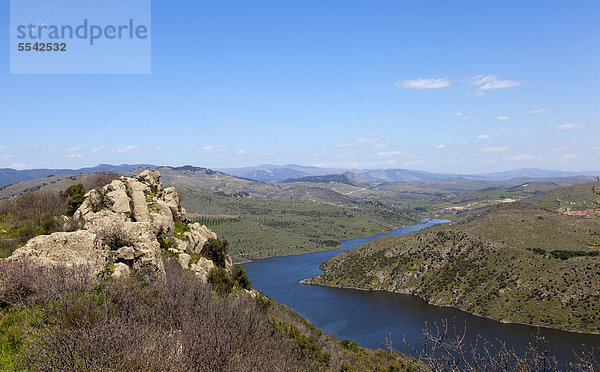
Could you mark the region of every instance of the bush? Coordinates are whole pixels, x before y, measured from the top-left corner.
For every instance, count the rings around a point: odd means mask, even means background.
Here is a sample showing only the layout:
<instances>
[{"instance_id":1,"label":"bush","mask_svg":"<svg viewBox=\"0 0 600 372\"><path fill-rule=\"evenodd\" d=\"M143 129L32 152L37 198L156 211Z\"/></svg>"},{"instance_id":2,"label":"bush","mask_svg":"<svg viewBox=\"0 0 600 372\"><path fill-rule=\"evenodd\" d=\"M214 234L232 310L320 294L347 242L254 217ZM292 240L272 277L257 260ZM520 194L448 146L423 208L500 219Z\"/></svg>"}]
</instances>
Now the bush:
<instances>
[{"instance_id":1,"label":"bush","mask_svg":"<svg viewBox=\"0 0 600 372\"><path fill-rule=\"evenodd\" d=\"M245 271L240 265L236 265L233 270L233 275L232 273L233 278L238 284L241 288L248 290L252 289L251 288L251 283L250 279L246 276Z\"/></svg>"},{"instance_id":2,"label":"bush","mask_svg":"<svg viewBox=\"0 0 600 372\"><path fill-rule=\"evenodd\" d=\"M24 261L0 261L0 308L24 304L27 296L34 292L36 286L35 282L39 273L35 272L35 268L31 263Z\"/></svg>"},{"instance_id":3,"label":"bush","mask_svg":"<svg viewBox=\"0 0 600 372\"><path fill-rule=\"evenodd\" d=\"M550 252L551 256L558 259L565 260L575 257L595 256L599 256L600 252L596 251L597 250L591 251L584 251L558 250L554 250Z\"/></svg>"},{"instance_id":4,"label":"bush","mask_svg":"<svg viewBox=\"0 0 600 372\"><path fill-rule=\"evenodd\" d=\"M68 208L67 215L73 216L78 208L84 202L85 198L85 189L82 183L78 183L69 187L65 190L64 195L68 200Z\"/></svg>"},{"instance_id":5,"label":"bush","mask_svg":"<svg viewBox=\"0 0 600 372\"><path fill-rule=\"evenodd\" d=\"M201 254L214 262L217 267L225 268L227 260L228 242L227 240L222 240L210 238L205 246L202 250Z\"/></svg>"},{"instance_id":6,"label":"bush","mask_svg":"<svg viewBox=\"0 0 600 372\"><path fill-rule=\"evenodd\" d=\"M229 293L234 289L235 282L230 276L228 272L224 269L219 267L214 267L209 273L207 280L217 292L222 293Z\"/></svg>"}]
</instances>

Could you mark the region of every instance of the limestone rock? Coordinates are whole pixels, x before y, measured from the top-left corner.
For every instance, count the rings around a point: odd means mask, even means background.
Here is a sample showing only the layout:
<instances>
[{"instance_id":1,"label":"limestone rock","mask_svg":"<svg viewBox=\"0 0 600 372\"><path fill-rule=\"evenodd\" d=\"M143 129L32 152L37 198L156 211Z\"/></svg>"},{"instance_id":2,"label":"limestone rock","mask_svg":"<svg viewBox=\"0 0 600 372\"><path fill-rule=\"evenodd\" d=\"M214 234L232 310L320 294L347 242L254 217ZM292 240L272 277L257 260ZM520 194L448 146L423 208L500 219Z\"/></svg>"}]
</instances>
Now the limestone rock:
<instances>
[{"instance_id":1,"label":"limestone rock","mask_svg":"<svg viewBox=\"0 0 600 372\"><path fill-rule=\"evenodd\" d=\"M124 277L128 277L130 274L130 267L123 263L116 263L115 265L114 263L114 268L113 277L118 278Z\"/></svg>"},{"instance_id":2,"label":"limestone rock","mask_svg":"<svg viewBox=\"0 0 600 372\"><path fill-rule=\"evenodd\" d=\"M215 266L214 262L203 257L200 257L199 261L195 264L192 264L190 267L192 271L196 274L196 276L206 281L207 278L209 273Z\"/></svg>"},{"instance_id":3,"label":"limestone rock","mask_svg":"<svg viewBox=\"0 0 600 372\"><path fill-rule=\"evenodd\" d=\"M138 175L137 179L142 182L145 182L153 186L157 186L159 183L160 175L161 174L157 171L144 170L143 172Z\"/></svg>"},{"instance_id":4,"label":"limestone rock","mask_svg":"<svg viewBox=\"0 0 600 372\"><path fill-rule=\"evenodd\" d=\"M178 260L182 267L187 268L190 266L191 257L190 255L186 253L183 253L179 255Z\"/></svg>"},{"instance_id":5,"label":"limestone rock","mask_svg":"<svg viewBox=\"0 0 600 372\"><path fill-rule=\"evenodd\" d=\"M92 232L84 230L80 230L73 232L59 232L49 235L45 235L34 237L24 246L18 249L9 258L13 260L28 259L32 260L42 267L48 267L60 264L66 264L75 266L82 265L88 266L91 272L99 276L105 271L107 265L109 253L100 240L97 235Z\"/></svg>"},{"instance_id":6,"label":"limestone rock","mask_svg":"<svg viewBox=\"0 0 600 372\"><path fill-rule=\"evenodd\" d=\"M162 259L161 242L168 242L167 250L175 255L182 267L191 269L198 276L205 280L210 270L216 266L211 260L201 257L198 262L190 265L192 259L190 253L201 254L210 238L217 238L216 234L204 226L197 223L190 223L188 231L178 238L173 236L175 223L187 223L186 211L181 206L177 191L172 187L164 189L159 181L160 173L146 170L135 178L129 177L122 177L99 189L89 191L85 195L85 200L76 212L72 222L81 229L73 232L63 232L33 238L23 247L15 251L10 259L32 259L43 265L53 265L60 264L73 265L84 264L89 266L93 276L100 277L111 274L115 277L127 277L133 270L149 281L165 279L165 272ZM232 267L231 260L228 256L225 269L231 271Z\"/></svg>"}]
</instances>

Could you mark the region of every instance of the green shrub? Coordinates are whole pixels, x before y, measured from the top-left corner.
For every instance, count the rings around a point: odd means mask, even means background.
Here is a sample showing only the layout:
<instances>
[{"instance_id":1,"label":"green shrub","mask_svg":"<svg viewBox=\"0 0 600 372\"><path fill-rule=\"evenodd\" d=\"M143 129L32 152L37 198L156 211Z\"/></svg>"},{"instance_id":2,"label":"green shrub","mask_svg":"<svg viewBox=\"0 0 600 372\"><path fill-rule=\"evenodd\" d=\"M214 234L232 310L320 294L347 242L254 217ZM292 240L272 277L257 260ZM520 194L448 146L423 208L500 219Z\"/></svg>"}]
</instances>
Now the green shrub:
<instances>
[{"instance_id":1,"label":"green shrub","mask_svg":"<svg viewBox=\"0 0 600 372\"><path fill-rule=\"evenodd\" d=\"M359 352L360 348L356 343L348 339L343 339L345 340L340 341L341 346L348 350L355 352Z\"/></svg>"},{"instance_id":2,"label":"green shrub","mask_svg":"<svg viewBox=\"0 0 600 372\"><path fill-rule=\"evenodd\" d=\"M189 241L189 237L188 237L184 235L186 232L190 232L191 230L190 226L186 223L176 222L174 225L174 236L179 239L181 240L185 240Z\"/></svg>"},{"instance_id":3,"label":"green shrub","mask_svg":"<svg viewBox=\"0 0 600 372\"><path fill-rule=\"evenodd\" d=\"M248 290L252 289L251 288L251 283L250 279L246 276L245 271L240 265L236 265L233 270L233 275L232 273L233 278L238 284L241 288Z\"/></svg>"},{"instance_id":4,"label":"green shrub","mask_svg":"<svg viewBox=\"0 0 600 372\"><path fill-rule=\"evenodd\" d=\"M596 251L597 250L592 251L566 250L554 250L550 252L551 256L558 259L565 260L575 257L593 256L597 256L600 255L600 252Z\"/></svg>"},{"instance_id":5,"label":"green shrub","mask_svg":"<svg viewBox=\"0 0 600 372\"><path fill-rule=\"evenodd\" d=\"M295 325L283 322L278 318L275 317L268 319L275 330L281 332L291 339L295 341L302 355L308 359L315 361L326 366L329 366L331 355L322 351L313 339L303 335Z\"/></svg>"},{"instance_id":6,"label":"green shrub","mask_svg":"<svg viewBox=\"0 0 600 372\"><path fill-rule=\"evenodd\" d=\"M224 269L219 267L214 267L216 268L211 269L208 275L207 281L212 285L215 290L221 293L229 293L234 289L235 281L231 277L228 272Z\"/></svg>"},{"instance_id":7,"label":"green shrub","mask_svg":"<svg viewBox=\"0 0 600 372\"><path fill-rule=\"evenodd\" d=\"M85 199L85 189L83 184L79 183L69 187L65 190L64 194L68 199L68 210L67 215L73 216L76 211L81 205Z\"/></svg>"},{"instance_id":8,"label":"green shrub","mask_svg":"<svg viewBox=\"0 0 600 372\"><path fill-rule=\"evenodd\" d=\"M214 262L217 267L225 268L226 263L227 259L227 249L229 244L227 240L222 240L210 238L206 246L202 251L203 255Z\"/></svg>"}]
</instances>

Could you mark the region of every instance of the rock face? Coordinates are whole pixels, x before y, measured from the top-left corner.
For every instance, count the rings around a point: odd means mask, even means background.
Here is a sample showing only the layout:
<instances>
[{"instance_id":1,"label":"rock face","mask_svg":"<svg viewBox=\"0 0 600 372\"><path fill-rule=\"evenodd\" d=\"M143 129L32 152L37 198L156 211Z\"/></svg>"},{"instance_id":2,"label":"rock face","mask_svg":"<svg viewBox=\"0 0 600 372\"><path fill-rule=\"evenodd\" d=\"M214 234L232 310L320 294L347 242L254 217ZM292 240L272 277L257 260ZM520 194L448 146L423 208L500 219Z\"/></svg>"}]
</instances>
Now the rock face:
<instances>
[{"instance_id":1,"label":"rock face","mask_svg":"<svg viewBox=\"0 0 600 372\"><path fill-rule=\"evenodd\" d=\"M99 189L89 191L83 203L76 212L74 217L82 228L73 232L61 232L33 238L24 246L16 250L10 258L14 260L31 259L43 266L62 264L71 265L87 265L94 276L99 278L110 275L117 277L127 276L133 271L150 281L163 279L165 275L162 259L161 250L167 250L176 257L182 267L192 270L201 278L206 279L208 272L216 265L210 260L200 256L210 238L217 238L216 234L204 226L188 222L185 209L181 207L178 194L174 188L163 189L159 173L146 170L135 178L122 177ZM226 263L226 269L231 270L231 258Z\"/></svg>"}]
</instances>

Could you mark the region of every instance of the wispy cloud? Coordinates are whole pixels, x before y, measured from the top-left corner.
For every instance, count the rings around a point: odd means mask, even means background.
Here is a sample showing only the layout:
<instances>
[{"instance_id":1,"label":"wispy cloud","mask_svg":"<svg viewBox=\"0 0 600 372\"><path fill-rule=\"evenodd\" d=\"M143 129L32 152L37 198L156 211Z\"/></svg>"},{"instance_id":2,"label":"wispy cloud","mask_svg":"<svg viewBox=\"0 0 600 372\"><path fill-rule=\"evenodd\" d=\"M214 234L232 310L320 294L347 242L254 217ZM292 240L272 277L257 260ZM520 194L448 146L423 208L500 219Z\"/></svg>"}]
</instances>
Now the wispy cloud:
<instances>
[{"instance_id":1,"label":"wispy cloud","mask_svg":"<svg viewBox=\"0 0 600 372\"><path fill-rule=\"evenodd\" d=\"M7 148L5 145L0 144L0 150L3 150Z\"/></svg>"},{"instance_id":2,"label":"wispy cloud","mask_svg":"<svg viewBox=\"0 0 600 372\"><path fill-rule=\"evenodd\" d=\"M116 148L116 152L121 153L129 153L137 151L137 146L133 145L130 145L128 146Z\"/></svg>"},{"instance_id":3,"label":"wispy cloud","mask_svg":"<svg viewBox=\"0 0 600 372\"><path fill-rule=\"evenodd\" d=\"M566 123L564 124L559 125L555 128L558 130L570 130L582 128L584 127L584 124L582 123Z\"/></svg>"},{"instance_id":4,"label":"wispy cloud","mask_svg":"<svg viewBox=\"0 0 600 372\"><path fill-rule=\"evenodd\" d=\"M80 147L69 147L71 148L66 148L61 151L60 152L61 155L66 158L73 159L77 158L81 158L84 156L83 153L83 149Z\"/></svg>"},{"instance_id":5,"label":"wispy cloud","mask_svg":"<svg viewBox=\"0 0 600 372\"><path fill-rule=\"evenodd\" d=\"M497 118L495 119L503 121L508 120L512 117L505 115L499 115L495 117Z\"/></svg>"},{"instance_id":6,"label":"wispy cloud","mask_svg":"<svg viewBox=\"0 0 600 372\"><path fill-rule=\"evenodd\" d=\"M373 156L376 157L398 157L407 156L408 154L407 152L399 151L391 151L387 152L379 152L374 154Z\"/></svg>"},{"instance_id":7,"label":"wispy cloud","mask_svg":"<svg viewBox=\"0 0 600 372\"><path fill-rule=\"evenodd\" d=\"M226 150L227 149L225 146L208 144L200 147L194 147L187 150L187 152L198 153L211 153L222 152Z\"/></svg>"},{"instance_id":8,"label":"wispy cloud","mask_svg":"<svg viewBox=\"0 0 600 372\"><path fill-rule=\"evenodd\" d=\"M10 159L15 158L15 155L13 154L4 154L0 156L0 159Z\"/></svg>"},{"instance_id":9,"label":"wispy cloud","mask_svg":"<svg viewBox=\"0 0 600 372\"><path fill-rule=\"evenodd\" d=\"M507 146L497 146L495 147L486 147L482 149L481 148L481 152L488 153L492 153L501 152L505 151L509 149Z\"/></svg>"},{"instance_id":10,"label":"wispy cloud","mask_svg":"<svg viewBox=\"0 0 600 372\"><path fill-rule=\"evenodd\" d=\"M33 166L29 164L21 163L14 163L10 165L10 168L19 169L31 169Z\"/></svg>"},{"instance_id":11,"label":"wispy cloud","mask_svg":"<svg viewBox=\"0 0 600 372\"><path fill-rule=\"evenodd\" d=\"M405 80L395 83L396 86L402 88L417 89L421 90L430 89L438 89L448 87L453 83L450 80L442 78L428 79L421 78L419 79L411 79Z\"/></svg>"},{"instance_id":12,"label":"wispy cloud","mask_svg":"<svg viewBox=\"0 0 600 372\"><path fill-rule=\"evenodd\" d=\"M577 154L565 154L560 157L560 161L563 162L568 162L577 159Z\"/></svg>"},{"instance_id":13,"label":"wispy cloud","mask_svg":"<svg viewBox=\"0 0 600 372\"><path fill-rule=\"evenodd\" d=\"M370 135L372 136L364 137L360 137L354 138L351 142L339 143L338 142L337 147L342 148L349 148L359 146L372 145L377 143L383 140L385 137L381 135ZM378 147L380 146L375 146Z\"/></svg>"},{"instance_id":14,"label":"wispy cloud","mask_svg":"<svg viewBox=\"0 0 600 372\"><path fill-rule=\"evenodd\" d=\"M421 160L409 160L404 162L404 166L415 166L423 164L423 161Z\"/></svg>"},{"instance_id":15,"label":"wispy cloud","mask_svg":"<svg viewBox=\"0 0 600 372\"><path fill-rule=\"evenodd\" d=\"M436 146L436 149L442 149L446 148L446 145L444 144L440 144Z\"/></svg>"},{"instance_id":16,"label":"wispy cloud","mask_svg":"<svg viewBox=\"0 0 600 372\"><path fill-rule=\"evenodd\" d=\"M471 115L467 115L461 112L458 112L454 115L461 118L466 121L469 121L475 119L475 117Z\"/></svg>"},{"instance_id":17,"label":"wispy cloud","mask_svg":"<svg viewBox=\"0 0 600 372\"><path fill-rule=\"evenodd\" d=\"M535 157L530 155L522 154L521 155L517 155L511 158L514 160L530 160L535 159Z\"/></svg>"},{"instance_id":18,"label":"wispy cloud","mask_svg":"<svg viewBox=\"0 0 600 372\"><path fill-rule=\"evenodd\" d=\"M503 80L499 79L497 75L491 74L485 75L477 75L470 78L470 84L479 88L476 94L483 95L487 90L508 88L519 86L523 84L519 81L513 80Z\"/></svg>"},{"instance_id":19,"label":"wispy cloud","mask_svg":"<svg viewBox=\"0 0 600 372\"><path fill-rule=\"evenodd\" d=\"M538 109L532 110L528 112L529 114L534 115L541 114L549 110L548 108L542 108Z\"/></svg>"},{"instance_id":20,"label":"wispy cloud","mask_svg":"<svg viewBox=\"0 0 600 372\"><path fill-rule=\"evenodd\" d=\"M563 152L571 148L573 146L569 145L566 145L568 146L558 147L550 148L549 151L554 152Z\"/></svg>"},{"instance_id":21,"label":"wispy cloud","mask_svg":"<svg viewBox=\"0 0 600 372\"><path fill-rule=\"evenodd\" d=\"M104 151L106 148L106 146L100 146L98 147L97 147L90 149L91 154L92 153L96 153Z\"/></svg>"},{"instance_id":22,"label":"wispy cloud","mask_svg":"<svg viewBox=\"0 0 600 372\"><path fill-rule=\"evenodd\" d=\"M380 135L371 135L373 136L365 137L360 137L356 138L356 143L363 144L375 143L380 141L384 139L384 136Z\"/></svg>"},{"instance_id":23,"label":"wispy cloud","mask_svg":"<svg viewBox=\"0 0 600 372\"><path fill-rule=\"evenodd\" d=\"M477 139L483 139L481 140L490 139L491 137L491 135L487 134L479 134L478 136L477 134Z\"/></svg>"}]
</instances>

